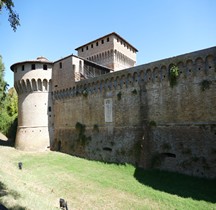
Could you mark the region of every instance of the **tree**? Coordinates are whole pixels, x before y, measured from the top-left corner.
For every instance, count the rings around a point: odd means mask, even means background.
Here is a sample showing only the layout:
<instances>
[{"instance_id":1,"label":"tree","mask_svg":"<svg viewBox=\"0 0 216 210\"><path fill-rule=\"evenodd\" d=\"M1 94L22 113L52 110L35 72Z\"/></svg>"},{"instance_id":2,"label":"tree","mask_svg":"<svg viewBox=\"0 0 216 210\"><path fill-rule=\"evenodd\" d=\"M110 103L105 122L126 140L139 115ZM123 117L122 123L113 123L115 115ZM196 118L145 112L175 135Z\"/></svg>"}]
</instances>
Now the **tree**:
<instances>
[{"instance_id":1,"label":"tree","mask_svg":"<svg viewBox=\"0 0 216 210\"><path fill-rule=\"evenodd\" d=\"M0 12L4 6L5 7L9 14L9 16L8 21L9 21L11 26L14 31L16 31L18 26L20 25L19 15L16 13L17 12L13 10L14 4L12 0L0 0Z\"/></svg>"},{"instance_id":2,"label":"tree","mask_svg":"<svg viewBox=\"0 0 216 210\"><path fill-rule=\"evenodd\" d=\"M4 69L5 71L4 65L2 61L2 57L0 54L0 106L1 106L6 96L6 92L7 88L8 85L4 79Z\"/></svg>"},{"instance_id":3,"label":"tree","mask_svg":"<svg viewBox=\"0 0 216 210\"><path fill-rule=\"evenodd\" d=\"M0 55L0 132L7 134L8 138L10 136L11 139L14 139L16 131L17 123L18 107L17 109L18 99L17 94L14 88L12 88L7 91L7 86L8 86L5 80L4 79L4 65L2 61L2 57Z\"/></svg>"}]
</instances>

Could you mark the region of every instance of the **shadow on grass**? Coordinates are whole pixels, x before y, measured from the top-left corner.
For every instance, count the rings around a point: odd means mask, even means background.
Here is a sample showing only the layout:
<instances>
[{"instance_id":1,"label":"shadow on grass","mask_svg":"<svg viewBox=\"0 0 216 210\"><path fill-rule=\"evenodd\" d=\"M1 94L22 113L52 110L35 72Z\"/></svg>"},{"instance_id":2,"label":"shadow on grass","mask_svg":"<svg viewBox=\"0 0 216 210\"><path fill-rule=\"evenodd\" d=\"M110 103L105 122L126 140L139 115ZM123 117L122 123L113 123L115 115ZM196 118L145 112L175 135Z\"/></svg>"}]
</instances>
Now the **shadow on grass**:
<instances>
[{"instance_id":1,"label":"shadow on grass","mask_svg":"<svg viewBox=\"0 0 216 210\"><path fill-rule=\"evenodd\" d=\"M141 183L154 189L186 198L191 198L197 200L203 200L209 202L215 203L216 201L216 179L212 180L210 180L202 178L198 178L180 174L172 172L168 172L156 170L145 170L137 167L134 173L134 177Z\"/></svg>"},{"instance_id":2,"label":"shadow on grass","mask_svg":"<svg viewBox=\"0 0 216 210\"><path fill-rule=\"evenodd\" d=\"M8 208L7 208L3 205L1 204L2 202L2 197L10 195L11 196L16 200L21 197L20 196L17 192L16 192L12 190L8 190L5 185L4 183L0 182L0 206L0 210L27 210L27 208L23 207L22 207L18 205Z\"/></svg>"}]
</instances>

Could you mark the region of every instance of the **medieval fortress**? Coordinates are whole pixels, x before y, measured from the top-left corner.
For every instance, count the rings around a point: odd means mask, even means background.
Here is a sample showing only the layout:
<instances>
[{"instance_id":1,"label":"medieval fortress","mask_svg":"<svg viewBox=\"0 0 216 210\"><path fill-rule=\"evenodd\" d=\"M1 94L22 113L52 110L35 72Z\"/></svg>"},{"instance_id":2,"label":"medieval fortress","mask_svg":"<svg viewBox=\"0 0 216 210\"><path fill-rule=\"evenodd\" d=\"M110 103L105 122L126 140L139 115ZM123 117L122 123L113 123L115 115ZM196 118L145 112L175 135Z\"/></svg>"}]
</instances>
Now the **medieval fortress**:
<instances>
[{"instance_id":1,"label":"medieval fortress","mask_svg":"<svg viewBox=\"0 0 216 210\"><path fill-rule=\"evenodd\" d=\"M216 178L216 47L206 49L142 65L135 66L137 49L116 33L114 32L76 48L78 55L70 55L54 62L50 61L43 57L39 57L35 60L29 60L13 64L11 68L14 73L14 85L18 94L18 127L16 139L16 148L29 151L43 151L49 149L64 152L72 155L100 161L122 163L130 163L139 167L147 168L151 167L204 177ZM177 73L173 76L172 68Z\"/></svg>"}]
</instances>

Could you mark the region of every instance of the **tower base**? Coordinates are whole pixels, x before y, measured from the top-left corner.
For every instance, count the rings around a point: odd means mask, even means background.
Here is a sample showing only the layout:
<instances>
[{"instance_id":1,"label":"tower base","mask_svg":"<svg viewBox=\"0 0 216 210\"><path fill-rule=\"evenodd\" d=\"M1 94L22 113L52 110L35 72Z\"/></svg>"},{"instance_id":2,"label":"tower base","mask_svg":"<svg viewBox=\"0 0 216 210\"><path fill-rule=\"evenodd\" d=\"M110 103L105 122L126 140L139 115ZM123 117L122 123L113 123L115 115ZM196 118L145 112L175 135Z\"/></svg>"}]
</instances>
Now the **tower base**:
<instances>
[{"instance_id":1,"label":"tower base","mask_svg":"<svg viewBox=\"0 0 216 210\"><path fill-rule=\"evenodd\" d=\"M49 130L48 127L21 127L19 126L17 130L17 133L15 143L15 148L20 150L29 151L44 151L49 150L50 146L50 140L52 135L51 134L52 130Z\"/></svg>"}]
</instances>

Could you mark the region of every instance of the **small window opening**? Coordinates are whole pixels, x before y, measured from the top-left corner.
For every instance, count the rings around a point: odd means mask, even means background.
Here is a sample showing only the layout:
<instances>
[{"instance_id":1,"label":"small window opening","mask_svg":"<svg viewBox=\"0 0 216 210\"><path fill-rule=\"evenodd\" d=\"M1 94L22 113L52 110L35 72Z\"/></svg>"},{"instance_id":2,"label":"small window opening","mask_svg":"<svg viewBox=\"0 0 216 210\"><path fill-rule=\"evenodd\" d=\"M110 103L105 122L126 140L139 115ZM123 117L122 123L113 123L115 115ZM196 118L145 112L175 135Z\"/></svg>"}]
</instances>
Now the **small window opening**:
<instances>
[{"instance_id":1,"label":"small window opening","mask_svg":"<svg viewBox=\"0 0 216 210\"><path fill-rule=\"evenodd\" d=\"M104 40L102 38L101 43L104 44Z\"/></svg>"},{"instance_id":2,"label":"small window opening","mask_svg":"<svg viewBox=\"0 0 216 210\"><path fill-rule=\"evenodd\" d=\"M45 63L43 66L43 70L47 70L47 65Z\"/></svg>"},{"instance_id":3,"label":"small window opening","mask_svg":"<svg viewBox=\"0 0 216 210\"><path fill-rule=\"evenodd\" d=\"M62 62L60 62L59 64L60 70L62 67Z\"/></svg>"},{"instance_id":4,"label":"small window opening","mask_svg":"<svg viewBox=\"0 0 216 210\"><path fill-rule=\"evenodd\" d=\"M107 42L109 42L109 37L107 37Z\"/></svg>"},{"instance_id":5,"label":"small window opening","mask_svg":"<svg viewBox=\"0 0 216 210\"><path fill-rule=\"evenodd\" d=\"M163 153L161 154L165 157L169 157L176 158L176 155L172 153Z\"/></svg>"},{"instance_id":6,"label":"small window opening","mask_svg":"<svg viewBox=\"0 0 216 210\"><path fill-rule=\"evenodd\" d=\"M83 52L84 51L82 47L81 51Z\"/></svg>"},{"instance_id":7,"label":"small window opening","mask_svg":"<svg viewBox=\"0 0 216 210\"><path fill-rule=\"evenodd\" d=\"M25 69L25 66L23 64L22 66L22 71L26 70Z\"/></svg>"},{"instance_id":8,"label":"small window opening","mask_svg":"<svg viewBox=\"0 0 216 210\"><path fill-rule=\"evenodd\" d=\"M88 46L86 46L86 50L88 50Z\"/></svg>"},{"instance_id":9,"label":"small window opening","mask_svg":"<svg viewBox=\"0 0 216 210\"><path fill-rule=\"evenodd\" d=\"M93 48L93 44L91 44L91 48Z\"/></svg>"},{"instance_id":10,"label":"small window opening","mask_svg":"<svg viewBox=\"0 0 216 210\"><path fill-rule=\"evenodd\" d=\"M96 46L98 46L98 42L96 42Z\"/></svg>"},{"instance_id":11,"label":"small window opening","mask_svg":"<svg viewBox=\"0 0 216 210\"><path fill-rule=\"evenodd\" d=\"M35 64L32 64L31 67L32 70L35 70Z\"/></svg>"},{"instance_id":12,"label":"small window opening","mask_svg":"<svg viewBox=\"0 0 216 210\"><path fill-rule=\"evenodd\" d=\"M49 112L51 112L51 106L49 106L48 109Z\"/></svg>"},{"instance_id":13,"label":"small window opening","mask_svg":"<svg viewBox=\"0 0 216 210\"><path fill-rule=\"evenodd\" d=\"M112 149L108 147L104 147L103 150L106 151L110 151L111 153Z\"/></svg>"}]
</instances>

